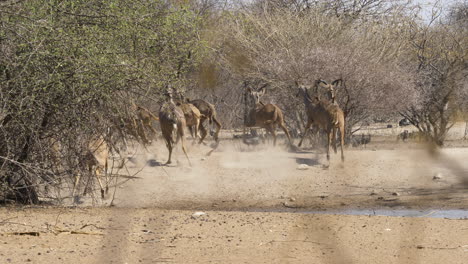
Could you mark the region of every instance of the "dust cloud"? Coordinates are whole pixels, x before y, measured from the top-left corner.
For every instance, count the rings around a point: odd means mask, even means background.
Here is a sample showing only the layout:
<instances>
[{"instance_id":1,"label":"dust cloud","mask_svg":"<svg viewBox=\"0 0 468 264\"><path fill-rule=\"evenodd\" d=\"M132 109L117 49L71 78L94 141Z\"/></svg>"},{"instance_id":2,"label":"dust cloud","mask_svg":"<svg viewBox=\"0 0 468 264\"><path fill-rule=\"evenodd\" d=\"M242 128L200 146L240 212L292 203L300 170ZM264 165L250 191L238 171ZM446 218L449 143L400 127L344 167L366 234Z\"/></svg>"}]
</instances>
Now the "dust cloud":
<instances>
[{"instance_id":1,"label":"dust cloud","mask_svg":"<svg viewBox=\"0 0 468 264\"><path fill-rule=\"evenodd\" d=\"M446 193L452 187L460 183L460 179L447 167L430 156L425 148L408 149L404 147L383 148L373 147L365 148L349 148L345 150L346 161L342 163L338 155L331 153L331 163L327 170L322 166L327 163L323 150L314 150L290 152L282 143L275 147L268 143L254 146L247 146L236 140L223 140L211 156L205 156L212 149L210 145L197 145L188 140L186 144L192 165L190 167L178 144L173 155L174 165L164 166L168 153L161 140L146 149L139 147L133 154L120 174L134 175L137 177L118 186L113 202L115 206L136 208L149 207L172 209L221 208L225 209L266 208L281 208L292 203L295 208L316 208L366 206L364 207L407 205L424 195ZM468 152L465 148L449 148L444 150L451 159L461 162ZM464 199L460 198L460 193L455 191L453 201L455 206ZM423 200L416 206L427 206ZM382 201L398 201L393 203L382 203ZM307 169L298 169L300 165Z\"/></svg>"}]
</instances>

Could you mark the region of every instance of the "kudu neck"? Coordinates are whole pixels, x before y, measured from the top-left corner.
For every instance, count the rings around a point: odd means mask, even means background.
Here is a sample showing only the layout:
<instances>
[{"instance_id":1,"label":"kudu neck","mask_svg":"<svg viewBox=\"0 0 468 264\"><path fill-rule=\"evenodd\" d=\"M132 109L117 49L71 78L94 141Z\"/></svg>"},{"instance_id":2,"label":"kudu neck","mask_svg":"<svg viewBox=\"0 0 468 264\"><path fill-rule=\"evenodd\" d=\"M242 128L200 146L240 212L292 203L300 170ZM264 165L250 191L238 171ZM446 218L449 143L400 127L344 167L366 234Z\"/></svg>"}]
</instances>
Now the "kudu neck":
<instances>
[{"instance_id":1,"label":"kudu neck","mask_svg":"<svg viewBox=\"0 0 468 264\"><path fill-rule=\"evenodd\" d=\"M307 92L308 91L304 89L300 89L300 93L302 94L305 105L315 105L314 101Z\"/></svg>"}]
</instances>

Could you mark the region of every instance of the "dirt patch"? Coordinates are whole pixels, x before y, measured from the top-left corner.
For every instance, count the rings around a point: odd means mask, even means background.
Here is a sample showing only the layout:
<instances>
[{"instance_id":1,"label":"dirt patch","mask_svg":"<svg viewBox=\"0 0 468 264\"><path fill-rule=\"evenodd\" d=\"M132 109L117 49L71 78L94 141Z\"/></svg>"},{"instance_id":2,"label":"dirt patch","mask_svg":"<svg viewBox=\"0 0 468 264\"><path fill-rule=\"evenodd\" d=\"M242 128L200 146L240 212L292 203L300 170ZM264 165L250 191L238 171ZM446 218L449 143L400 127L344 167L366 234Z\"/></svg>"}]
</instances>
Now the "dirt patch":
<instances>
[{"instance_id":1,"label":"dirt patch","mask_svg":"<svg viewBox=\"0 0 468 264\"><path fill-rule=\"evenodd\" d=\"M468 220L455 220L422 218L296 214L288 213L209 211L203 215L194 217L194 211L184 211L152 209L103 208L87 209L70 209L45 208L41 209L1 209L0 232L0 263L213 263L465 263L468 252ZM15 232L38 232L38 236L14 235Z\"/></svg>"},{"instance_id":2,"label":"dirt patch","mask_svg":"<svg viewBox=\"0 0 468 264\"><path fill-rule=\"evenodd\" d=\"M378 149L375 143L363 148L345 150L346 161L341 163L339 156L333 154L329 169L324 169L325 155L319 151L306 151L290 152L283 146L260 145L256 147L246 146L236 141L224 140L211 156L204 155L212 149L208 146L189 145L189 153L193 166L189 167L179 147L174 157L180 161L177 166L162 166L167 157L166 149L157 144L147 149L136 149L126 167L118 173L138 176L118 185L113 200L110 193L105 201L95 200L100 208L85 208L81 206L94 204L90 198L83 198L79 208L0 208L0 263L274 263L465 263L468 252L468 220L437 219L426 217L404 217L313 214L304 212L316 210L367 209L451 209L468 209L468 194L460 176L463 172L468 148L448 148L443 151L444 158L459 165L456 171L443 160L434 159L422 145L411 149L404 144ZM115 208L103 207L112 201Z\"/></svg>"}]
</instances>

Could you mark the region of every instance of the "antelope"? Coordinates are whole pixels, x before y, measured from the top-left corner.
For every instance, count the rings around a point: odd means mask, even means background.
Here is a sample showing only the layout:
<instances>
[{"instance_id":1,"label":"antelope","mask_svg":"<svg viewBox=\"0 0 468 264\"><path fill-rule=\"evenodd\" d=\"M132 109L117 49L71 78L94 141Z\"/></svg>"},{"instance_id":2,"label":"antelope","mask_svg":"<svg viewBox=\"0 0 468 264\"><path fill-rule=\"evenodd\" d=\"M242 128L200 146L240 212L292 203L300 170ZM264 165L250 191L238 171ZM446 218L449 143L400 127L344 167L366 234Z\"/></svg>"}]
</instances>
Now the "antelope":
<instances>
[{"instance_id":1,"label":"antelope","mask_svg":"<svg viewBox=\"0 0 468 264\"><path fill-rule=\"evenodd\" d=\"M196 99L194 100L189 100L189 102L193 105L200 111L201 115L200 123L199 127L201 135L200 139L199 144L203 142L208 133L206 129L203 124L204 124L205 120L208 120L210 125L214 122L216 126L216 130L213 137L217 143L219 139L219 133L222 127L221 123L220 123L217 118L217 114L214 105L211 104L201 99Z\"/></svg>"},{"instance_id":2,"label":"antelope","mask_svg":"<svg viewBox=\"0 0 468 264\"><path fill-rule=\"evenodd\" d=\"M151 111L141 106L137 105L135 105L135 107L138 119L143 128L147 128L151 130L156 136L157 132L152 125L152 121L159 121L159 118L154 115Z\"/></svg>"},{"instance_id":3,"label":"antelope","mask_svg":"<svg viewBox=\"0 0 468 264\"><path fill-rule=\"evenodd\" d=\"M337 104L318 99L320 97L311 98L307 91L307 86L299 85L296 81L296 85L300 94L303 96L307 115L308 118L304 133L299 144L300 147L307 132L313 124L325 130L328 138L327 143L327 161L330 160L329 148L333 141L333 148L335 153L337 153L336 144L336 129L340 129L341 151L341 160L344 161L344 151L343 153L345 127L344 114Z\"/></svg>"},{"instance_id":4,"label":"antelope","mask_svg":"<svg viewBox=\"0 0 468 264\"><path fill-rule=\"evenodd\" d=\"M108 191L107 180L107 175L109 152L109 148L105 140L101 135L96 139L94 139L89 142L87 147L87 151L82 160L82 164L86 166L91 176L96 176L99 184L101 193L101 196L104 200L105 193L109 192ZM72 192L72 197L74 197L76 187L77 187L81 176L82 175L78 174L75 179L75 183ZM101 174L103 170L106 180L106 184L105 191L101 179ZM86 186L83 194L86 195Z\"/></svg>"},{"instance_id":5,"label":"antelope","mask_svg":"<svg viewBox=\"0 0 468 264\"><path fill-rule=\"evenodd\" d=\"M244 94L244 101L246 105L246 110L244 114L244 136L245 134L245 127L257 127L264 128L272 134L274 141L273 143L276 147L276 134L275 130L277 125L279 125L285 133L288 139L290 147L292 145L291 137L289 133L285 126L284 120L284 116L281 110L278 106L269 103L267 104L260 102L260 97L265 94L265 89L263 86L259 91L255 91L250 88L247 88Z\"/></svg>"},{"instance_id":6,"label":"antelope","mask_svg":"<svg viewBox=\"0 0 468 264\"><path fill-rule=\"evenodd\" d=\"M143 107L132 102L131 107L132 111L137 115L128 119L125 123L125 125L132 135L137 139L142 140L144 144L148 144L149 142L148 138L145 132L145 129L149 129L155 136L157 132L152 125L152 121L157 121L160 119L154 115L151 111Z\"/></svg>"},{"instance_id":7,"label":"antelope","mask_svg":"<svg viewBox=\"0 0 468 264\"><path fill-rule=\"evenodd\" d=\"M191 167L191 163L186 151L185 144L185 138L184 131L186 127L186 122L185 117L183 112L174 102L172 96L172 91L169 89L165 95L168 97L168 101L163 104L160 109L159 114L159 120L164 140L169 151L169 155L168 160L165 164L171 164L171 157L173 148L176 143L181 140L182 149ZM174 139L174 132L176 135L176 139Z\"/></svg>"},{"instance_id":8,"label":"antelope","mask_svg":"<svg viewBox=\"0 0 468 264\"><path fill-rule=\"evenodd\" d=\"M184 96L180 95L181 99L181 100L176 101L176 105L181 109L184 114L184 115L186 122L186 128L187 126L190 132L190 133L194 139L198 138L198 133L200 122L202 115L197 107L196 107L187 100L185 100Z\"/></svg>"}]
</instances>

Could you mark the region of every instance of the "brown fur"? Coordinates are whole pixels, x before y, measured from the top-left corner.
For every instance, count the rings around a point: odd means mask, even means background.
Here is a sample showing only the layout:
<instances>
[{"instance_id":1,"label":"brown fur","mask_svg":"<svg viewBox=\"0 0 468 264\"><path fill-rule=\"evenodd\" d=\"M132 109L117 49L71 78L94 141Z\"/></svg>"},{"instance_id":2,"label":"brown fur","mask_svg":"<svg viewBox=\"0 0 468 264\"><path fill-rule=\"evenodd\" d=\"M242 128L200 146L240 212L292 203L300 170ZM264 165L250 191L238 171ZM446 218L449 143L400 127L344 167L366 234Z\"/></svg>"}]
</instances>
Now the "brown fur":
<instances>
[{"instance_id":1,"label":"brown fur","mask_svg":"<svg viewBox=\"0 0 468 264\"><path fill-rule=\"evenodd\" d=\"M308 94L305 86L298 85L299 91L303 96L306 108L307 117L308 117L306 126L302 137L298 146L300 147L304 138L305 138L307 132L313 123L326 131L328 137L327 146L327 160L331 159L329 153L330 144L333 144L334 151L337 152L336 145L336 129L340 129L341 143L341 158L344 162L344 154L343 150L344 142L345 125L344 114L337 104L320 100L317 98L312 99Z\"/></svg>"},{"instance_id":2,"label":"brown fur","mask_svg":"<svg viewBox=\"0 0 468 264\"><path fill-rule=\"evenodd\" d=\"M151 111L141 106L132 103L132 108L136 115L136 117L132 120L126 124L127 127L134 137L138 138L142 140L144 144L149 144L149 139L144 129L149 129L153 134L154 138L157 132L152 125L152 121L157 121L160 119L154 115Z\"/></svg>"},{"instance_id":3,"label":"brown fur","mask_svg":"<svg viewBox=\"0 0 468 264\"><path fill-rule=\"evenodd\" d=\"M185 138L184 131L186 127L186 122L184 114L181 108L174 103L172 99L171 94L169 94L169 101L163 104L160 109L159 116L159 120L164 140L169 151L169 155L168 160L165 164L171 164L171 157L174 146L180 139L181 141L182 149L190 165L191 165L190 161L187 154L185 146Z\"/></svg>"},{"instance_id":4,"label":"brown fur","mask_svg":"<svg viewBox=\"0 0 468 264\"><path fill-rule=\"evenodd\" d=\"M180 102L176 104L178 105L183 112L186 121L186 125L189 129L191 134L195 137L195 140L198 136L198 133L200 122L202 116L198 108L196 108L193 104L189 103L180 103ZM193 134L194 131L194 136Z\"/></svg>"},{"instance_id":5,"label":"brown fur","mask_svg":"<svg viewBox=\"0 0 468 264\"><path fill-rule=\"evenodd\" d=\"M249 112L250 118L255 123L249 124L244 125L248 127L260 127L265 129L272 134L274 141L274 145L276 145L276 125L280 126L285 133L288 139L289 144L292 145L291 138L289 132L286 127L284 121L284 116L280 108L272 103L264 104L260 102L260 97L264 94L264 90L260 92L257 92L250 89L246 89L246 95L255 102L255 106L250 108ZM244 134L245 132L245 127L244 128Z\"/></svg>"},{"instance_id":6,"label":"brown fur","mask_svg":"<svg viewBox=\"0 0 468 264\"><path fill-rule=\"evenodd\" d=\"M107 179L108 162L109 154L109 150L108 146L102 135L96 139L90 141L88 145L88 150L83 160L83 165L87 167L90 175L95 175L97 179L100 186L101 193L101 197L104 198L104 194L108 192ZM80 175L77 175L72 193L72 196L74 196L75 190L78 184L80 179ZM102 171L106 178L106 186L105 191L101 179ZM84 195L86 194L86 186L85 188Z\"/></svg>"},{"instance_id":7,"label":"brown fur","mask_svg":"<svg viewBox=\"0 0 468 264\"><path fill-rule=\"evenodd\" d=\"M211 104L201 99L198 99L189 101L192 104L200 111L201 115L200 124L199 128L200 128L201 137L199 143L202 143L208 133L204 125L205 120L208 120L210 125L214 122L216 126L216 130L214 134L214 137L215 141L219 141L219 133L222 127L222 126L218 119L217 118L217 114L214 105Z\"/></svg>"}]
</instances>

